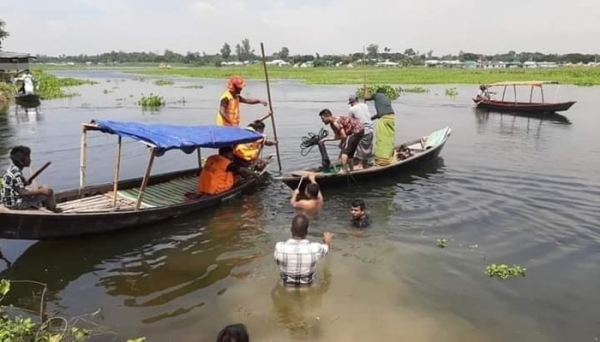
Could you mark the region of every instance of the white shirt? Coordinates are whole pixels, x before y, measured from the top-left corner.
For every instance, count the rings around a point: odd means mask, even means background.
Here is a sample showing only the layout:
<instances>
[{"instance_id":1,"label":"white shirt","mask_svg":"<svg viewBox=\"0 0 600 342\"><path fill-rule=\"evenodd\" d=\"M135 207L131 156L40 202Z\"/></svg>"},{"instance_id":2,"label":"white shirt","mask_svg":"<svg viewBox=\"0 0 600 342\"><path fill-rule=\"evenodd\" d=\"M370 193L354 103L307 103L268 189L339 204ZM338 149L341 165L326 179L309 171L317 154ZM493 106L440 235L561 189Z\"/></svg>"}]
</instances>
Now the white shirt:
<instances>
[{"instance_id":1,"label":"white shirt","mask_svg":"<svg viewBox=\"0 0 600 342\"><path fill-rule=\"evenodd\" d=\"M348 116L357 119L363 124L364 128L364 134L368 134L373 132L373 123L371 119L371 115L370 115L368 106L364 103L357 103L349 108Z\"/></svg>"},{"instance_id":2,"label":"white shirt","mask_svg":"<svg viewBox=\"0 0 600 342\"><path fill-rule=\"evenodd\" d=\"M317 261L324 256L328 254L329 250L329 246L322 243L312 242L306 239L302 240L290 239L284 242L278 242L275 247L274 258L280 270L281 279L285 285L307 285L313 283Z\"/></svg>"}]
</instances>

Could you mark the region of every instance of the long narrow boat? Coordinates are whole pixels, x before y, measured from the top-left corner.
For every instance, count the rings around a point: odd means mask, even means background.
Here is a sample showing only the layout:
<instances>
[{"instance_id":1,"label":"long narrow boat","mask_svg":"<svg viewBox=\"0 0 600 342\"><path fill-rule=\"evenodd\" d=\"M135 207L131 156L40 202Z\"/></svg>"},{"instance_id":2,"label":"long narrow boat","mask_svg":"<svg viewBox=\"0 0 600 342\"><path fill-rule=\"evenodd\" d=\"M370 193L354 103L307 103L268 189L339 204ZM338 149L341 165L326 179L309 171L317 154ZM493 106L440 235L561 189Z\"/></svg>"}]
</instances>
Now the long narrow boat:
<instances>
[{"instance_id":1,"label":"long narrow boat","mask_svg":"<svg viewBox=\"0 0 600 342\"><path fill-rule=\"evenodd\" d=\"M14 96L15 102L16 104L24 108L35 108L39 106L40 106L41 102L40 101L40 96L36 94L17 94Z\"/></svg>"},{"instance_id":2,"label":"long narrow boat","mask_svg":"<svg viewBox=\"0 0 600 342\"><path fill-rule=\"evenodd\" d=\"M391 164L384 166L373 166L365 169L352 171L348 173L341 174L336 172L323 171L323 167L321 166L305 170L294 171L286 175L274 178L283 182L294 190L309 171L316 173L315 179L321 188L330 186L343 185L347 184L350 178L354 182L363 181L367 181L378 177L403 173L413 168L437 159L452 132L451 128L446 127L431 133L427 136L396 146L397 156L405 155L406 151L410 151L409 156L403 159L397 158ZM339 168L339 164L335 164L332 169L335 170Z\"/></svg>"},{"instance_id":3,"label":"long narrow boat","mask_svg":"<svg viewBox=\"0 0 600 342\"><path fill-rule=\"evenodd\" d=\"M534 113L540 113L566 111L571 108L575 101L559 102L545 102L543 86L546 84L559 84L555 81L526 81L524 82L501 82L484 85L480 88L485 92L472 99L478 108L484 108L492 110L507 111ZM517 101L517 86L530 86L529 102ZM493 92L487 90L494 87L503 87L502 98L499 100L492 99ZM541 102L533 102L533 94L536 87L540 89L541 98ZM506 100L507 87L513 87L514 97L513 101Z\"/></svg>"},{"instance_id":4,"label":"long narrow boat","mask_svg":"<svg viewBox=\"0 0 600 342\"><path fill-rule=\"evenodd\" d=\"M0 238L41 240L110 232L122 229L140 226L176 217L217 205L255 186L265 173L266 169L253 178L242 182L228 191L214 196L203 196L192 200L186 199L186 194L196 192L197 179L201 168L200 148L217 148L255 141L263 137L258 133L240 128L211 126L152 125L132 122L94 121L83 126L80 179L80 188L55 193L56 200L63 213L55 213L44 209L32 210L10 210L0 204ZM87 131L96 131L118 136L113 183L86 186ZM138 141L148 146L150 150L148 164L143 177L119 181L119 169L123 137ZM177 149L189 154L198 151L198 168L150 176L151 171L155 158L172 149Z\"/></svg>"}]
</instances>

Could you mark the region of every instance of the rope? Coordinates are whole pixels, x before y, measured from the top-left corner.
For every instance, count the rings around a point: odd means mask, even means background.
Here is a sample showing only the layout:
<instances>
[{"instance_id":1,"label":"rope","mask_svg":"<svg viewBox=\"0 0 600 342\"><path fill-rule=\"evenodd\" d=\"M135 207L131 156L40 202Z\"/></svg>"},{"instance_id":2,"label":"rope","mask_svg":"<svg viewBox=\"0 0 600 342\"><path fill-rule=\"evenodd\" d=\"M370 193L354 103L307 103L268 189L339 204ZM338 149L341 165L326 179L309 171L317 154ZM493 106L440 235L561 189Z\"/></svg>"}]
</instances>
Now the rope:
<instances>
[{"instance_id":1,"label":"rope","mask_svg":"<svg viewBox=\"0 0 600 342\"><path fill-rule=\"evenodd\" d=\"M311 132L307 135L302 137L302 141L300 145L301 153L302 157L308 155L314 146L318 145L320 140L328 136L329 132L322 127L317 134Z\"/></svg>"}]
</instances>

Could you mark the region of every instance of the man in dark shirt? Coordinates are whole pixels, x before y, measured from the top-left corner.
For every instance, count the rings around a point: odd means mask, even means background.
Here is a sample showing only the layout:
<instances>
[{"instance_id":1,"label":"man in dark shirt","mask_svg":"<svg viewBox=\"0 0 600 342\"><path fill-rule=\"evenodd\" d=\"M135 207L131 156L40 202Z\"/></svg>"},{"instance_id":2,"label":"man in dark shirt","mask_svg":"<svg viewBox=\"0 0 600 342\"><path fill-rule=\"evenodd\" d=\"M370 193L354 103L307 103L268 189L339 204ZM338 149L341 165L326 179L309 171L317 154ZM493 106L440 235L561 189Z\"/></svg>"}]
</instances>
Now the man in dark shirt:
<instances>
[{"instance_id":1,"label":"man in dark shirt","mask_svg":"<svg viewBox=\"0 0 600 342\"><path fill-rule=\"evenodd\" d=\"M375 94L369 95L365 85L364 92L364 97L365 101L373 100L376 108L376 114L370 119L378 121L375 127L375 156L374 160L376 165L388 165L394 160L395 154L395 147L394 147L396 135L395 122L395 114L390 101L383 88L378 88Z\"/></svg>"},{"instance_id":2,"label":"man in dark shirt","mask_svg":"<svg viewBox=\"0 0 600 342\"><path fill-rule=\"evenodd\" d=\"M368 228L370 225L370 219L366 211L366 206L364 201L358 199L351 202L351 214L352 218L351 222L354 227L359 228Z\"/></svg>"}]
</instances>

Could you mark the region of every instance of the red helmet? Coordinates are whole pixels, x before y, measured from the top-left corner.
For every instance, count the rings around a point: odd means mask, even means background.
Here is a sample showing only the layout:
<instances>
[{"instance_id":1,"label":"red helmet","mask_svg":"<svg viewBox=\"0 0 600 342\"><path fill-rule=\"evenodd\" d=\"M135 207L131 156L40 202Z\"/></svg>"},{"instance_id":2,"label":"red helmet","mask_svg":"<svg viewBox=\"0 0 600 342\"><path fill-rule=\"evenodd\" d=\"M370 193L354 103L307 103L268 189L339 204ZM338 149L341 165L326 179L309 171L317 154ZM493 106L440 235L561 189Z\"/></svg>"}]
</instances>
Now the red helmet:
<instances>
[{"instance_id":1,"label":"red helmet","mask_svg":"<svg viewBox=\"0 0 600 342\"><path fill-rule=\"evenodd\" d=\"M229 90L233 92L237 90L240 90L244 88L245 87L245 83L244 79L240 76L233 76L229 79L228 88Z\"/></svg>"}]
</instances>

